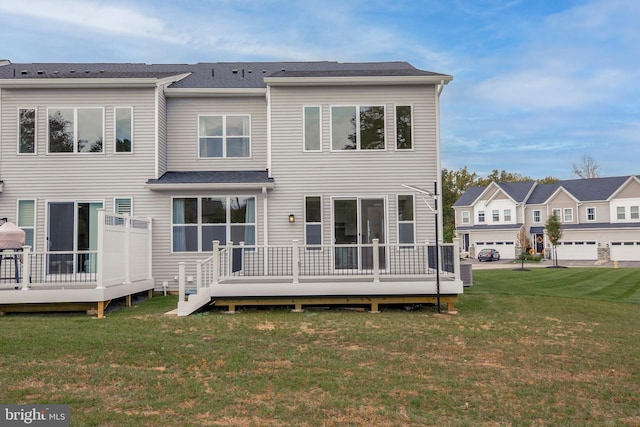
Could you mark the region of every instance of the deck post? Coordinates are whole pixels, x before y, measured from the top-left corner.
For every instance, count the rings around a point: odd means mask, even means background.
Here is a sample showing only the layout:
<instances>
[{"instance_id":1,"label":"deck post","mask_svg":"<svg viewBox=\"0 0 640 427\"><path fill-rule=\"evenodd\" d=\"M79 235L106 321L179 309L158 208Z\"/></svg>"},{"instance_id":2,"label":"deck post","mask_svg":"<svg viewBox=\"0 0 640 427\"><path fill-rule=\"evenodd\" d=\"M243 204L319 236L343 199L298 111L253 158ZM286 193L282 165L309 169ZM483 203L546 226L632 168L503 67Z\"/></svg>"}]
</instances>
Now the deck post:
<instances>
[{"instance_id":1,"label":"deck post","mask_svg":"<svg viewBox=\"0 0 640 427\"><path fill-rule=\"evenodd\" d=\"M199 290L202 285L202 278L203 276L202 271L202 267L203 263L202 260L196 260L196 292L199 292Z\"/></svg>"},{"instance_id":2,"label":"deck post","mask_svg":"<svg viewBox=\"0 0 640 427\"><path fill-rule=\"evenodd\" d=\"M299 244L298 240L294 240L292 241L293 245L292 250L293 251L292 256L292 265L293 283L298 285L299 281L299 248Z\"/></svg>"},{"instance_id":3,"label":"deck post","mask_svg":"<svg viewBox=\"0 0 640 427\"><path fill-rule=\"evenodd\" d=\"M23 262L22 285L22 290L29 290L29 286L28 286L31 281L31 266L30 268L31 260L30 251L31 247L27 245L23 247Z\"/></svg>"},{"instance_id":4,"label":"deck post","mask_svg":"<svg viewBox=\"0 0 640 427\"><path fill-rule=\"evenodd\" d=\"M129 214L124 214L125 218L124 222L125 224L125 228L124 257L124 263L125 277L124 284L130 284L131 282L130 274L131 270L131 264L130 241L130 237L132 222L131 218Z\"/></svg>"},{"instance_id":5,"label":"deck post","mask_svg":"<svg viewBox=\"0 0 640 427\"><path fill-rule=\"evenodd\" d=\"M217 240L213 240L213 250L212 269L213 269L211 277L212 277L212 283L208 286L214 286L218 284L219 278L220 256L220 252L219 248L220 242Z\"/></svg>"},{"instance_id":6,"label":"deck post","mask_svg":"<svg viewBox=\"0 0 640 427\"><path fill-rule=\"evenodd\" d=\"M232 276L233 268L233 257L234 253L233 248L233 241L229 241L227 245L227 268L226 273L229 277Z\"/></svg>"},{"instance_id":7,"label":"deck post","mask_svg":"<svg viewBox=\"0 0 640 427\"><path fill-rule=\"evenodd\" d=\"M179 262L178 265L178 273L179 295L179 302L184 302L185 300L186 288L186 276L185 278L186 271L185 262Z\"/></svg>"},{"instance_id":8,"label":"deck post","mask_svg":"<svg viewBox=\"0 0 640 427\"><path fill-rule=\"evenodd\" d=\"M372 239L373 247L373 282L376 283L380 281L379 260L379 239Z\"/></svg>"},{"instance_id":9,"label":"deck post","mask_svg":"<svg viewBox=\"0 0 640 427\"><path fill-rule=\"evenodd\" d=\"M105 289L104 283L105 267L105 239L104 235L105 231L105 209L97 209L98 217L97 244L97 260L96 285L96 289Z\"/></svg>"}]
</instances>

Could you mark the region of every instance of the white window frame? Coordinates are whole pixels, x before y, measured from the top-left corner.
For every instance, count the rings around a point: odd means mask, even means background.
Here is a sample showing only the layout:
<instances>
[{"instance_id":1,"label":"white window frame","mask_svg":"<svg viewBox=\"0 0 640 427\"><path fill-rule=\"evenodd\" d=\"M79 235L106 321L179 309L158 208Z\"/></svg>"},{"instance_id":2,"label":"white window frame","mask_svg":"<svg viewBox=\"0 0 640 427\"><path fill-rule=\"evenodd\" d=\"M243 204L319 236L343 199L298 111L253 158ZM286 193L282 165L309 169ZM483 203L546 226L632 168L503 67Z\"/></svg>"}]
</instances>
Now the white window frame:
<instances>
[{"instance_id":1,"label":"white window frame","mask_svg":"<svg viewBox=\"0 0 640 427\"><path fill-rule=\"evenodd\" d=\"M478 223L485 223L485 219L486 219L485 215L485 211L483 210L479 211L478 212Z\"/></svg>"},{"instance_id":2,"label":"white window frame","mask_svg":"<svg viewBox=\"0 0 640 427\"><path fill-rule=\"evenodd\" d=\"M541 210L533 210L532 215L532 222L535 223L541 223L542 221Z\"/></svg>"},{"instance_id":3,"label":"white window frame","mask_svg":"<svg viewBox=\"0 0 640 427\"><path fill-rule=\"evenodd\" d=\"M394 133L395 149L399 151L413 151L415 148L414 140L415 142L414 133L414 108L412 104L395 104L394 107ZM398 148L398 107L406 107L410 108L410 128L411 146L407 148Z\"/></svg>"},{"instance_id":4,"label":"white window frame","mask_svg":"<svg viewBox=\"0 0 640 427\"><path fill-rule=\"evenodd\" d=\"M355 104L333 105L330 106L329 118L330 130L330 150L333 152L382 152L387 150L387 124L386 122L388 117L387 113L386 104L382 103L370 103L366 104ZM384 116L383 123L383 127L384 147L380 149L361 149L361 134L360 109L364 107L382 107ZM356 121L355 125L356 135L356 145L354 149L336 149L333 145L333 112L334 108L343 108L346 107L353 107L356 111Z\"/></svg>"},{"instance_id":5,"label":"white window frame","mask_svg":"<svg viewBox=\"0 0 640 427\"><path fill-rule=\"evenodd\" d=\"M133 154L134 150L134 108L129 106L116 106L113 110L113 153L119 155L128 155ZM124 110L129 109L131 113L131 129L130 144L131 146L129 151L117 151L117 129L118 131L117 122L117 111L121 109Z\"/></svg>"},{"instance_id":6,"label":"white window frame","mask_svg":"<svg viewBox=\"0 0 640 427\"><path fill-rule=\"evenodd\" d=\"M586 210L586 217L587 221L593 222L596 221L596 208L594 207L587 207Z\"/></svg>"},{"instance_id":7,"label":"white window frame","mask_svg":"<svg viewBox=\"0 0 640 427\"><path fill-rule=\"evenodd\" d=\"M303 105L303 112L302 116L303 126L302 137L303 143L303 152L322 152L322 107L319 105ZM318 149L308 149L306 140L307 134L307 118L306 114L307 108L317 108L318 112L318 134L319 138L318 143Z\"/></svg>"},{"instance_id":8,"label":"white window frame","mask_svg":"<svg viewBox=\"0 0 640 427\"><path fill-rule=\"evenodd\" d=\"M563 216L562 218L562 222L570 223L573 222L573 208L563 208L563 213L562 211Z\"/></svg>"},{"instance_id":9,"label":"white window frame","mask_svg":"<svg viewBox=\"0 0 640 427\"><path fill-rule=\"evenodd\" d=\"M640 219L640 207L637 205L633 205L631 206L630 207L630 212L629 219L632 220L636 220Z\"/></svg>"},{"instance_id":10,"label":"white window frame","mask_svg":"<svg viewBox=\"0 0 640 427\"><path fill-rule=\"evenodd\" d=\"M461 214L461 218L462 224L469 224L470 222L470 212L468 211L462 211Z\"/></svg>"},{"instance_id":11,"label":"white window frame","mask_svg":"<svg viewBox=\"0 0 640 427\"><path fill-rule=\"evenodd\" d=\"M124 214L128 214L129 216L133 216L133 198L131 197L114 197L113 202L113 211L114 213L123 215ZM118 202L122 200L123 201L128 201L129 203L129 212L118 212Z\"/></svg>"},{"instance_id":12,"label":"white window frame","mask_svg":"<svg viewBox=\"0 0 640 427\"><path fill-rule=\"evenodd\" d=\"M500 222L500 211L496 209L492 210L492 222Z\"/></svg>"},{"instance_id":13,"label":"white window frame","mask_svg":"<svg viewBox=\"0 0 640 427\"><path fill-rule=\"evenodd\" d=\"M94 155L105 154L105 108L100 106L83 106L81 107L51 107L47 108L47 132L46 136L47 146L47 154L56 155L67 155L71 154L90 155ZM78 111L81 110L92 110L90 109L101 110L102 124L102 149L100 152L82 151L78 151ZM50 147L51 143L50 138L50 112L56 110L73 110L74 114L73 133L74 138L73 145L73 151L61 152L54 152L50 151Z\"/></svg>"},{"instance_id":14,"label":"white window frame","mask_svg":"<svg viewBox=\"0 0 640 427\"><path fill-rule=\"evenodd\" d=\"M227 159L232 160L236 159L240 160L244 160L252 158L252 147L253 143L252 138L252 119L251 114L242 113L234 114L198 114L197 119L197 153L198 159L209 160ZM200 119L203 117L221 117L223 122L222 124L223 128L221 136L200 136ZM238 136L240 135L227 136L227 117L248 117L248 135ZM201 138L222 138L222 156L218 157L210 156L201 156ZM227 141L228 138L248 138L249 147L247 156L236 156L230 157L228 156Z\"/></svg>"},{"instance_id":15,"label":"white window frame","mask_svg":"<svg viewBox=\"0 0 640 427\"><path fill-rule=\"evenodd\" d=\"M503 212L503 218L504 222L511 222L511 209L504 209Z\"/></svg>"},{"instance_id":16,"label":"white window frame","mask_svg":"<svg viewBox=\"0 0 640 427\"><path fill-rule=\"evenodd\" d=\"M397 240L398 244L405 246L406 245L415 245L416 241L416 197L412 194L398 194L396 198L397 216L396 214L397 222ZM402 197L412 197L412 220L400 220L400 208L399 210L400 203L399 198ZM401 224L411 224L413 232L412 235L412 242L400 242L401 238L400 227Z\"/></svg>"},{"instance_id":17,"label":"white window frame","mask_svg":"<svg viewBox=\"0 0 640 427\"><path fill-rule=\"evenodd\" d=\"M24 230L32 230L33 234L33 240L31 243L31 250L34 251L36 244L36 228L37 206L37 199L18 199L16 202L16 225L20 228ZM20 202L33 202L33 211L32 226L27 226L21 223L20 206ZM25 245L29 245L29 242L25 241Z\"/></svg>"},{"instance_id":18,"label":"white window frame","mask_svg":"<svg viewBox=\"0 0 640 427\"><path fill-rule=\"evenodd\" d=\"M323 211L323 197L320 195L309 194L311 195L305 195L303 200L304 206L304 241L307 250L316 250L321 249L324 242L324 234ZM320 202L320 222L312 222L307 220L307 198L319 198ZM311 244L308 241L307 225L319 226L320 230L320 243L318 244L315 243Z\"/></svg>"},{"instance_id":19,"label":"white window frame","mask_svg":"<svg viewBox=\"0 0 640 427\"><path fill-rule=\"evenodd\" d=\"M19 107L17 111L17 148L17 154L21 156L30 156L37 155L38 127L38 109L35 107ZM21 134L21 126L20 119L21 115L20 113L24 110L34 110L34 143L33 152L20 152Z\"/></svg>"},{"instance_id":20,"label":"white window frame","mask_svg":"<svg viewBox=\"0 0 640 427\"><path fill-rule=\"evenodd\" d=\"M171 197L170 207L171 211L171 253L179 254L192 253L203 253L203 235L202 230L203 226L213 225L202 223L202 200L210 198L215 199L223 199L225 202L226 218L226 222L224 223L226 240L225 242L220 241L220 246L226 246L231 237L231 228L235 225L254 226L254 240L257 245L258 239L258 198L254 195L215 195L207 196L197 195L195 196ZM235 197L248 198L254 199L254 222L236 223L231 223L231 206L230 199ZM197 219L196 223L178 224L174 222L173 212L174 200L179 199L195 199L197 200ZM187 226L197 228L197 251L174 251L174 227ZM235 247L239 242L233 242ZM217 225L221 226L224 224L220 223Z\"/></svg>"},{"instance_id":21,"label":"white window frame","mask_svg":"<svg viewBox=\"0 0 640 427\"><path fill-rule=\"evenodd\" d=\"M554 208L551 213L553 217L553 215L555 215L558 221L561 222L562 222L562 209L560 208Z\"/></svg>"},{"instance_id":22,"label":"white window frame","mask_svg":"<svg viewBox=\"0 0 640 427\"><path fill-rule=\"evenodd\" d=\"M617 206L616 209L616 219L620 221L621 220L626 220L626 207L624 206Z\"/></svg>"}]
</instances>

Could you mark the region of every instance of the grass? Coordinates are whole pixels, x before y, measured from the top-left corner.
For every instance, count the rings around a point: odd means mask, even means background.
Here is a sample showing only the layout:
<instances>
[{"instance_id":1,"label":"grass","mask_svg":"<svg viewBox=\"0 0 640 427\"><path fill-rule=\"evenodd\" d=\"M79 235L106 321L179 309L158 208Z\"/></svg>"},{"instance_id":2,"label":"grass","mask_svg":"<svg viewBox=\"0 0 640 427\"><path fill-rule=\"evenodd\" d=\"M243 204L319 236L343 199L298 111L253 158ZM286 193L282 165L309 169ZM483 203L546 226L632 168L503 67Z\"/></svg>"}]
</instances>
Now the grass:
<instances>
[{"instance_id":1,"label":"grass","mask_svg":"<svg viewBox=\"0 0 640 427\"><path fill-rule=\"evenodd\" d=\"M0 319L0 403L66 403L71 407L71 426L194 426L205 425L274 426L362 425L505 426L639 426L640 367L637 357L640 347L640 270L599 268L535 269L529 271L487 270L474 271L474 283L461 298L456 316L439 315L433 306L411 311L396 307L383 309L379 315L332 308L293 313L281 308L264 310L248 309L233 316L214 310L182 318L162 315L176 306L176 297L157 297L129 309L119 310L100 320L75 314L7 315Z\"/></svg>"}]
</instances>

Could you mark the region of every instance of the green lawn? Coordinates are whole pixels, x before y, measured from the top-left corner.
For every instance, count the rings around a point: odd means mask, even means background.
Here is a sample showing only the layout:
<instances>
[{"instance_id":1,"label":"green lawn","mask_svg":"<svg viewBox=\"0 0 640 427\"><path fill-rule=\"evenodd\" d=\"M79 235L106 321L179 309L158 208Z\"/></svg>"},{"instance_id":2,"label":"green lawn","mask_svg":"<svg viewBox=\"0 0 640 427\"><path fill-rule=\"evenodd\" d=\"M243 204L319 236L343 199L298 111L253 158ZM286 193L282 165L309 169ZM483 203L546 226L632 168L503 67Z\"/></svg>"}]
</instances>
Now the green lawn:
<instances>
[{"instance_id":1,"label":"green lawn","mask_svg":"<svg viewBox=\"0 0 640 427\"><path fill-rule=\"evenodd\" d=\"M133 307L108 313L105 319L94 319L83 314L9 315L0 318L0 403L69 403L73 426L192 426L206 425L273 426L365 425L386 426L415 425L454 426L640 426L640 269L575 268L561 269L534 268L530 271L490 270L474 271L474 284L460 299L458 315L439 315L433 306L411 311L399 307L385 308L378 314L325 307L294 314L283 308L248 309L231 316L215 310L181 318L162 315L176 306L176 297L157 297Z\"/></svg>"}]
</instances>

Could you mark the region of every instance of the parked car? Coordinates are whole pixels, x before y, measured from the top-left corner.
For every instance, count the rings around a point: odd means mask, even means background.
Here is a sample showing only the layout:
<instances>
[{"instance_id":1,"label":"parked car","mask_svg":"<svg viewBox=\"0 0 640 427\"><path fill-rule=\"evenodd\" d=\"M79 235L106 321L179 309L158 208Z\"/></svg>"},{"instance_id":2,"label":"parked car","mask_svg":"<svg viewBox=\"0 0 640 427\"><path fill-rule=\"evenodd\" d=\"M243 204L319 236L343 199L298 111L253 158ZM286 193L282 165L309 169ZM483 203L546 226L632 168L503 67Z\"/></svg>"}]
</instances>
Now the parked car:
<instances>
[{"instance_id":1,"label":"parked car","mask_svg":"<svg viewBox=\"0 0 640 427\"><path fill-rule=\"evenodd\" d=\"M500 255L498 251L494 249L482 249L478 254L478 260L479 262L486 261L496 261L500 259Z\"/></svg>"}]
</instances>

